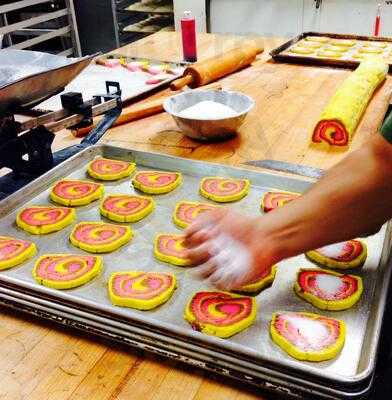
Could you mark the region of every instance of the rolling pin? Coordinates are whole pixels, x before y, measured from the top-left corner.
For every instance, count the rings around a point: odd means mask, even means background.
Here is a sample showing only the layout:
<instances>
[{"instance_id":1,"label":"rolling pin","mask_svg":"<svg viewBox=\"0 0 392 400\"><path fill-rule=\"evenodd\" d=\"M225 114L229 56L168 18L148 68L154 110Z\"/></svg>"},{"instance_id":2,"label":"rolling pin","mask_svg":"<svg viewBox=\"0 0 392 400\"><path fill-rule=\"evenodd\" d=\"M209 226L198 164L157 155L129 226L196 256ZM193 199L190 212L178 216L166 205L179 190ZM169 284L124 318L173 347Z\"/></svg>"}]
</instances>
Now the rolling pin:
<instances>
[{"instance_id":1,"label":"rolling pin","mask_svg":"<svg viewBox=\"0 0 392 400\"><path fill-rule=\"evenodd\" d=\"M160 113L163 111L163 103L167 98L177 94L173 92L168 95L161 97L157 99L130 106L123 109L121 114L118 118L113 125L113 127ZM78 137L84 137L95 127L102 117L98 117L94 120L94 124L86 127L74 129L72 131L73 136ZM223 87L218 83L214 83L202 89L211 90L219 90ZM183 91L179 91L179 93Z\"/></svg>"},{"instance_id":2,"label":"rolling pin","mask_svg":"<svg viewBox=\"0 0 392 400\"><path fill-rule=\"evenodd\" d=\"M263 45L258 41L257 43L249 42L239 47L200 62L194 64L186 68L182 77L172 82L170 86L171 90L178 90L187 85L194 88L205 85L218 79L241 69L249 65L255 60L256 56L264 50Z\"/></svg>"}]
</instances>

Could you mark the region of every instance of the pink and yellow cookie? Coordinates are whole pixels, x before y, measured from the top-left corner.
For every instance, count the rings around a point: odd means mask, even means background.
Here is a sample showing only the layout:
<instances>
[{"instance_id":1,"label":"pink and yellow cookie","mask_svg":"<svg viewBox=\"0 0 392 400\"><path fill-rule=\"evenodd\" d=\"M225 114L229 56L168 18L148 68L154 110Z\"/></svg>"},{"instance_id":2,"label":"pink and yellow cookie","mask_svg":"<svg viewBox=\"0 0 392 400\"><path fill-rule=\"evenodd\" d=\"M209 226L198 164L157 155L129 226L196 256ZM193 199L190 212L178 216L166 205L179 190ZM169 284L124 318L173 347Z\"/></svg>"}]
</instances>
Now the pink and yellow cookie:
<instances>
[{"instance_id":1,"label":"pink and yellow cookie","mask_svg":"<svg viewBox=\"0 0 392 400\"><path fill-rule=\"evenodd\" d=\"M112 181L117 180L130 176L134 171L136 167L135 163L118 160L103 158L97 158L89 163L87 171L90 176L96 179L108 181Z\"/></svg>"},{"instance_id":2,"label":"pink and yellow cookie","mask_svg":"<svg viewBox=\"0 0 392 400\"><path fill-rule=\"evenodd\" d=\"M322 266L339 269L349 269L361 267L365 263L367 256L367 247L364 242L357 240L349 240L349 241L333 244L314 250L307 252L306 255L309 260Z\"/></svg>"},{"instance_id":3,"label":"pink and yellow cookie","mask_svg":"<svg viewBox=\"0 0 392 400\"><path fill-rule=\"evenodd\" d=\"M56 289L68 289L80 286L88 282L101 273L103 261L101 257L97 256L91 256L67 254L48 254L40 257L36 262L32 273L34 278L39 284Z\"/></svg>"},{"instance_id":4,"label":"pink and yellow cookie","mask_svg":"<svg viewBox=\"0 0 392 400\"><path fill-rule=\"evenodd\" d=\"M317 362L329 360L334 358L339 354L343 347L345 340L345 335L346 329L343 321L311 313L303 312L280 312L273 314L272 320L270 326L270 333L273 341L283 350L291 356L299 360Z\"/></svg>"},{"instance_id":5,"label":"pink and yellow cookie","mask_svg":"<svg viewBox=\"0 0 392 400\"><path fill-rule=\"evenodd\" d=\"M183 235L173 234L167 234L163 233L157 235L154 242L154 254L157 259L161 261L166 262L178 266L190 266L191 264L190 260L185 257L186 246L185 245L185 238Z\"/></svg>"},{"instance_id":6,"label":"pink and yellow cookie","mask_svg":"<svg viewBox=\"0 0 392 400\"><path fill-rule=\"evenodd\" d=\"M261 206L264 212L268 212L283 206L289 202L301 196L299 193L288 192L284 191L271 191L264 194L262 199Z\"/></svg>"},{"instance_id":7,"label":"pink and yellow cookie","mask_svg":"<svg viewBox=\"0 0 392 400\"><path fill-rule=\"evenodd\" d=\"M130 271L125 272L116 272L111 275L108 286L110 300L114 305L133 308L141 310L149 310L155 308L169 300L176 288L176 277L172 274L156 272Z\"/></svg>"},{"instance_id":8,"label":"pink and yellow cookie","mask_svg":"<svg viewBox=\"0 0 392 400\"><path fill-rule=\"evenodd\" d=\"M129 227L105 223L99 222L81 222L75 226L70 236L70 242L76 247L92 253L101 253L112 252L130 241L133 235L132 231Z\"/></svg>"},{"instance_id":9,"label":"pink and yellow cookie","mask_svg":"<svg viewBox=\"0 0 392 400\"><path fill-rule=\"evenodd\" d=\"M7 236L0 236L0 270L3 270L14 267L20 264L29 259L35 255L37 251L35 244L29 241L19 239Z\"/></svg>"},{"instance_id":10,"label":"pink and yellow cookie","mask_svg":"<svg viewBox=\"0 0 392 400\"><path fill-rule=\"evenodd\" d=\"M196 219L201 213L211 211L217 209L218 206L204 203L187 201L182 201L177 204L173 216L173 220L176 225L181 228L186 228L193 223Z\"/></svg>"},{"instance_id":11,"label":"pink and yellow cookie","mask_svg":"<svg viewBox=\"0 0 392 400\"><path fill-rule=\"evenodd\" d=\"M110 195L104 199L100 207L100 214L116 222L136 222L142 219L148 215L154 210L155 204L152 198L132 195Z\"/></svg>"},{"instance_id":12,"label":"pink and yellow cookie","mask_svg":"<svg viewBox=\"0 0 392 400\"><path fill-rule=\"evenodd\" d=\"M255 320L257 311L257 305L255 299L250 297L224 292L218 292L205 291L196 293L188 303L185 310L184 317L191 325L194 330L202 332L208 335L217 336L223 338L227 338L236 334L252 325Z\"/></svg>"},{"instance_id":13,"label":"pink and yellow cookie","mask_svg":"<svg viewBox=\"0 0 392 400\"><path fill-rule=\"evenodd\" d=\"M41 206L35 206L33 207L29 207L24 209L17 214L16 221L17 225L22 229L32 234L45 234L61 230L62 229L70 224L75 220L76 214L74 209L63 207Z\"/></svg>"},{"instance_id":14,"label":"pink and yellow cookie","mask_svg":"<svg viewBox=\"0 0 392 400\"><path fill-rule=\"evenodd\" d=\"M345 275L330 271L326 271L311 269L300 269L297 275L297 279L294 286L294 290L298 296L320 309L335 311L348 309L357 303L362 295L363 289L362 278L352 275Z\"/></svg>"},{"instance_id":15,"label":"pink and yellow cookie","mask_svg":"<svg viewBox=\"0 0 392 400\"><path fill-rule=\"evenodd\" d=\"M59 204L67 206L77 206L86 205L102 197L104 192L104 186L93 182L77 180L63 180L56 183L52 189L50 195L51 200Z\"/></svg>"},{"instance_id":16,"label":"pink and yellow cookie","mask_svg":"<svg viewBox=\"0 0 392 400\"><path fill-rule=\"evenodd\" d=\"M235 290L235 292L244 293L257 293L261 291L263 289L270 286L273 282L275 278L277 270L277 267L278 266L274 265L269 268L265 269L261 275L262 276L259 276L257 280L246 285L237 290Z\"/></svg>"},{"instance_id":17,"label":"pink and yellow cookie","mask_svg":"<svg viewBox=\"0 0 392 400\"><path fill-rule=\"evenodd\" d=\"M150 194L162 194L170 192L180 185L182 181L182 177L181 173L175 172L146 171L141 171L136 174L132 181L134 187L139 190L145 193Z\"/></svg>"},{"instance_id":18,"label":"pink and yellow cookie","mask_svg":"<svg viewBox=\"0 0 392 400\"><path fill-rule=\"evenodd\" d=\"M238 179L218 177L206 177L201 180L200 186L200 194L205 197L214 201L223 203L224 202L231 202L239 200L245 197L249 193L250 187L250 181L247 179Z\"/></svg>"}]
</instances>

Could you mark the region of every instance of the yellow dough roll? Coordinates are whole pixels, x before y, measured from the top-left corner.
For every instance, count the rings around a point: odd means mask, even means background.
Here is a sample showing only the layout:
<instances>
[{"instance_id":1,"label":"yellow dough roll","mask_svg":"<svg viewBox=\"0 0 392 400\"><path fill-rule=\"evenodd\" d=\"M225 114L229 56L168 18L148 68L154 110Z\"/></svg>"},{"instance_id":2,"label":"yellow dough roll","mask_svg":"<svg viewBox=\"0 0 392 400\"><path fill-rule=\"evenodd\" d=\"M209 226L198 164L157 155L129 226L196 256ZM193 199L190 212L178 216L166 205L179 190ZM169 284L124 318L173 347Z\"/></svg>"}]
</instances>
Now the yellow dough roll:
<instances>
[{"instance_id":1,"label":"yellow dough roll","mask_svg":"<svg viewBox=\"0 0 392 400\"><path fill-rule=\"evenodd\" d=\"M333 146L346 146L349 144L353 134L376 88L385 80L388 70L388 66L384 61L371 59L362 62L358 68L344 81L333 96L321 115L314 129L312 137L312 142L320 145L325 144Z\"/></svg>"}]
</instances>

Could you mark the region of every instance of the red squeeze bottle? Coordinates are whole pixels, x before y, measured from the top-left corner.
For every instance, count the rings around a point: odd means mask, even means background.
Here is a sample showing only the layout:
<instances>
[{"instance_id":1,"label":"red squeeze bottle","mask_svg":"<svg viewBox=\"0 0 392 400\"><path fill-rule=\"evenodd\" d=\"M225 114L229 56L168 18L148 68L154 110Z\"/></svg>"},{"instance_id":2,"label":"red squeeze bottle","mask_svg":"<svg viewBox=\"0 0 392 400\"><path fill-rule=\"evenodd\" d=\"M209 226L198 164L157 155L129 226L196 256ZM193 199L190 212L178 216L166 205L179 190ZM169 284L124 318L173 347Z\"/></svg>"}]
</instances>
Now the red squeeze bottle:
<instances>
[{"instance_id":1,"label":"red squeeze bottle","mask_svg":"<svg viewBox=\"0 0 392 400\"><path fill-rule=\"evenodd\" d=\"M188 62L197 62L196 37L196 26L195 19L190 11L185 11L182 19L181 20L181 28L182 36L183 52L184 60Z\"/></svg>"},{"instance_id":2,"label":"red squeeze bottle","mask_svg":"<svg viewBox=\"0 0 392 400\"><path fill-rule=\"evenodd\" d=\"M374 36L379 36L380 29L381 11L381 4L378 4L377 11L376 19L375 21L375 25Z\"/></svg>"}]
</instances>

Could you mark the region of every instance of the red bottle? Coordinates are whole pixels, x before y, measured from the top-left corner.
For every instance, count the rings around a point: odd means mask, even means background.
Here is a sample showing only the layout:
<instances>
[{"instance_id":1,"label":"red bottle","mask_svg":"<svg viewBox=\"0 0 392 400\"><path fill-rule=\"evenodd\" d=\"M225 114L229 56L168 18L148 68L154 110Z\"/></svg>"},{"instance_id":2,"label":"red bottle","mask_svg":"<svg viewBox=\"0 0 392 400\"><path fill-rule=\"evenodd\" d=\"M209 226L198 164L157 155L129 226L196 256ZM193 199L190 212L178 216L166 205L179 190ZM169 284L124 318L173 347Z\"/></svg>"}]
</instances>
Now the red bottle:
<instances>
[{"instance_id":1,"label":"red bottle","mask_svg":"<svg viewBox=\"0 0 392 400\"><path fill-rule=\"evenodd\" d=\"M190 11L185 11L182 19L181 20L181 28L182 36L183 52L184 60L190 62L197 62L196 37L196 24L195 19Z\"/></svg>"}]
</instances>

